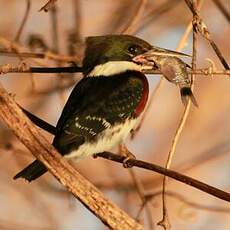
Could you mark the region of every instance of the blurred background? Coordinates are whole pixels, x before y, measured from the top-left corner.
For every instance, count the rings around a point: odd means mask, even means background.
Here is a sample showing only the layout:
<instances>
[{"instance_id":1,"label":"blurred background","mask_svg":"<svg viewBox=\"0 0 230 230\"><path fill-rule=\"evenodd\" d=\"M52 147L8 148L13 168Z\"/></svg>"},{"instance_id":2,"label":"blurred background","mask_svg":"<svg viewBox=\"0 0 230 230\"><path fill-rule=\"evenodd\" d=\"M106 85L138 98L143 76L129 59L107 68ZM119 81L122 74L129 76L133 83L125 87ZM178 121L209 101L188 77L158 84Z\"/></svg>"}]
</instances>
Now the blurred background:
<instances>
[{"instance_id":1,"label":"blurred background","mask_svg":"<svg viewBox=\"0 0 230 230\"><path fill-rule=\"evenodd\" d=\"M47 1L12 0L8 1L0 0L0 49L18 52L45 52L50 51L64 55L76 55L81 60L82 47L86 36L100 35L123 32L130 24L139 10L140 0L58 0L54 8L47 13L39 10ZM55 229L62 230L81 229L79 230L106 229L104 225L56 181L49 173L30 184L21 180L13 181L12 177L33 159L32 155L1 122L0 125L0 229L20 230L24 229L47 230ZM227 76L217 75L212 77L197 75L195 79L194 93L200 108L192 106L173 159L172 169L195 178L226 191L230 191L230 121L230 82ZM75 165L76 169L131 216L144 223L145 229L161 229L157 224L162 216L161 192L162 188L162 175L138 169L133 169L142 183L146 194L154 194L147 207L140 211L142 203L128 170L117 164L106 160L89 157ZM170 149L171 143L183 112L183 107L177 87L163 79L161 86L151 101L143 123L139 131L132 140L128 139L126 143L129 149L137 158L164 166ZM81 74L32 74L18 73L2 75L1 82L14 97L18 103L41 118L55 125L70 92L75 83L81 79ZM170 179L167 189L167 203L170 221L174 229L203 230L230 229L230 207L228 203L180 183ZM154 45L175 50L193 16L183 0L166 0L156 1L148 0L139 18L132 27L130 33L144 39ZM230 23L217 6L214 0L204 0L201 10L201 15L210 30L213 39L219 47L228 62L230 58ZM213 50L204 38L198 36L198 53L197 68L205 68L210 66L209 58L218 70L223 69ZM9 57L0 54L0 64L17 64L24 62L31 66L66 66L70 63L55 60L18 57ZM160 80L160 76L148 76L152 94ZM192 35L191 33L182 51L191 54L192 46ZM17 34L27 8L28 14L22 33ZM221 0L224 7L230 12L230 0ZM42 131L51 142L53 137L44 131Z\"/></svg>"}]
</instances>

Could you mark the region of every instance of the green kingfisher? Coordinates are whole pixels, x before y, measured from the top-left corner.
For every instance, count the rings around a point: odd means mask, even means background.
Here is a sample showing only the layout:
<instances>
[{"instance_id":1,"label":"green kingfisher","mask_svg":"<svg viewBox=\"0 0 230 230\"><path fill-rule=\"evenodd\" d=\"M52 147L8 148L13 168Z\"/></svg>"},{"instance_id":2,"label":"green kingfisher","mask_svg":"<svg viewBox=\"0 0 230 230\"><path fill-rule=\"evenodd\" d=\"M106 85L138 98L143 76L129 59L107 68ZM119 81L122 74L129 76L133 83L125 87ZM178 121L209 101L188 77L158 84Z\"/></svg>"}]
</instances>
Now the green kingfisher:
<instances>
[{"instance_id":1,"label":"green kingfisher","mask_svg":"<svg viewBox=\"0 0 230 230\"><path fill-rule=\"evenodd\" d=\"M53 141L53 145L62 155L68 159L74 159L78 160L90 155L105 151L109 151L114 147L121 143L137 125L145 109L148 98L149 91L149 87L147 79L143 73L144 70L150 68L149 64L140 63L135 61L135 57L151 50L175 55L180 53L151 46L150 44L143 40L133 36L127 35L107 35L103 36L87 37L86 44L85 55L83 61L83 73L84 77L79 81L72 91L66 103L56 126L57 131ZM47 170L45 166L38 160L36 160L16 175L13 179L23 178L29 181L34 180L44 174Z\"/></svg>"}]
</instances>

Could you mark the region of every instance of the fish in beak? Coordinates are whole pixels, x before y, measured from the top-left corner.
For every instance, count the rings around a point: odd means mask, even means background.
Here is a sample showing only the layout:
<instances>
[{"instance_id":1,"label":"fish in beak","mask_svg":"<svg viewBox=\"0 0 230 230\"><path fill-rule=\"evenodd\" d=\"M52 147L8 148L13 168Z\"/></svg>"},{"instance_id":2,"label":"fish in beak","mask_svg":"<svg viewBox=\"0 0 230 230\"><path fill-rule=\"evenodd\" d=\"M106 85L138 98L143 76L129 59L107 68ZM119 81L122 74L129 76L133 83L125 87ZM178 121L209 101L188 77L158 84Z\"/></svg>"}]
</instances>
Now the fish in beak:
<instances>
[{"instance_id":1,"label":"fish in beak","mask_svg":"<svg viewBox=\"0 0 230 230\"><path fill-rule=\"evenodd\" d=\"M148 70L158 70L169 82L173 83L178 86L179 86L180 90L181 98L184 105L188 103L189 97L193 104L198 108L198 104L192 92L191 87L192 82L191 81L191 76L188 74L187 69L188 65L178 57L192 57L186 54L174 51L156 47L152 47L154 48L150 50L133 58L133 61L137 63L142 66L143 72L147 70L150 74L152 72Z\"/></svg>"}]
</instances>

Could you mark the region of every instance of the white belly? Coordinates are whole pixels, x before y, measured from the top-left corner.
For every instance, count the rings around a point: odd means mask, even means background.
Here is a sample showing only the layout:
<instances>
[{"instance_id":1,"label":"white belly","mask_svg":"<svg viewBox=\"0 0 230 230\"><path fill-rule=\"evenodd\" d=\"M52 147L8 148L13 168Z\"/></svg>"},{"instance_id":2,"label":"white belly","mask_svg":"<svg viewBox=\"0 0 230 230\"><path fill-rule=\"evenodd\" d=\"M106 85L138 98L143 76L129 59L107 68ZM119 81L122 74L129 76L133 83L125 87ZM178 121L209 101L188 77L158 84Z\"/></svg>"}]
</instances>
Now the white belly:
<instances>
[{"instance_id":1,"label":"white belly","mask_svg":"<svg viewBox=\"0 0 230 230\"><path fill-rule=\"evenodd\" d=\"M76 160L86 157L93 154L98 153L105 151L108 151L115 147L119 144L124 141L124 140L129 134L131 130L135 128L139 120L140 119L134 119L130 120L127 120L125 124L120 124L113 127L107 129L101 133L98 137L97 141L96 141L89 143L85 143L80 146L77 150L70 152L70 154L65 155L65 158L76 158Z\"/></svg>"}]
</instances>

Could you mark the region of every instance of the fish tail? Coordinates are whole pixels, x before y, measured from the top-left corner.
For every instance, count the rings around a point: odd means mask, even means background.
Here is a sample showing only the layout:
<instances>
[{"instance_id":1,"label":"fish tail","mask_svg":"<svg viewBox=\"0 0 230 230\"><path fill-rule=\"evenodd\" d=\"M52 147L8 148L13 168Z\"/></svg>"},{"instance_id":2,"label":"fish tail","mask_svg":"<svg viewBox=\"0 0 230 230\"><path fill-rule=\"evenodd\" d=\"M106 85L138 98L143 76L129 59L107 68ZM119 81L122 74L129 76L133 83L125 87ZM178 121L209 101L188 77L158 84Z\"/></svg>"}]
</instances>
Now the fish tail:
<instances>
[{"instance_id":1,"label":"fish tail","mask_svg":"<svg viewBox=\"0 0 230 230\"><path fill-rule=\"evenodd\" d=\"M180 90L180 91L182 102L185 106L187 105L189 98L190 98L193 104L197 107L199 107L196 99L194 96L192 91L190 87L182 87Z\"/></svg>"}]
</instances>

